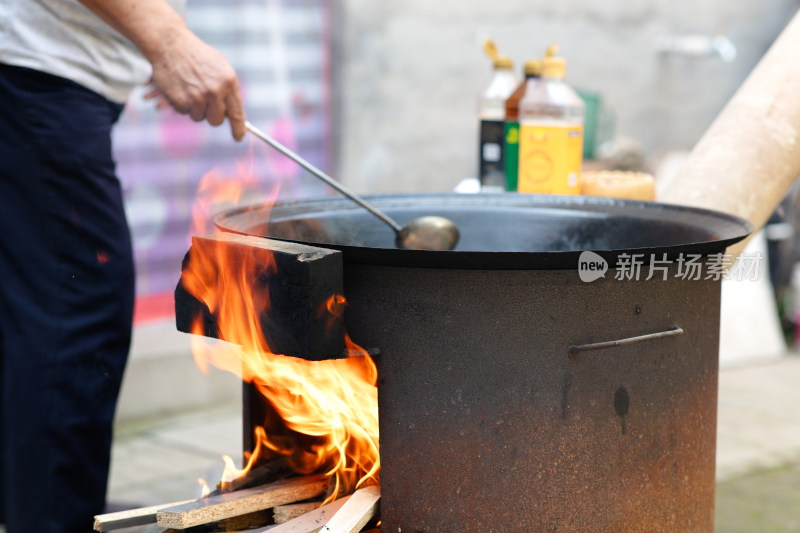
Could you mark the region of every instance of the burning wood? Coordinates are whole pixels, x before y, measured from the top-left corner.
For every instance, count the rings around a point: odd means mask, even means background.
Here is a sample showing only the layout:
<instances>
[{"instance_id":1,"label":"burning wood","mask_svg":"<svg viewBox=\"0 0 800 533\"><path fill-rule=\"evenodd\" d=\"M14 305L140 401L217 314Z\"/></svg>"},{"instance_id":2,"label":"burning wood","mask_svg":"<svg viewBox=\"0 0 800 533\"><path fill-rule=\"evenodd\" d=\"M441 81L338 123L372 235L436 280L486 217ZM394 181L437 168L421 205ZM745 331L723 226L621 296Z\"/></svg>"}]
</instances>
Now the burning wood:
<instances>
[{"instance_id":1,"label":"burning wood","mask_svg":"<svg viewBox=\"0 0 800 533\"><path fill-rule=\"evenodd\" d=\"M257 317L268 316L274 302L268 290L279 284L268 280L280 277L280 266L286 262L308 266L320 260L316 255L286 249L287 244L226 234L195 238L182 274L182 286L215 317L215 333L218 338L237 345L220 343L212 348L195 337L192 351L201 370L210 364L233 373L252 385L268 403L278 421L275 427L266 426L262 446L267 450L266 459L285 457L292 470L299 474L323 473L334 480L328 501L347 494L368 480L378 482L380 469L378 448L377 373L371 357L344 334L345 348L361 356L319 361L313 361L276 354L271 347L271 335L265 334L263 321ZM324 306L315 310L317 324L341 324L345 303L343 296L334 295L326 299ZM192 331L203 334L207 329L200 320ZM289 431L282 431L278 424Z\"/></svg>"},{"instance_id":2,"label":"burning wood","mask_svg":"<svg viewBox=\"0 0 800 533\"><path fill-rule=\"evenodd\" d=\"M204 498L188 503L160 510L157 514L158 525L162 527L182 529L271 508L275 506L307 499L317 496L324 492L328 485L328 480L321 476L307 476L280 481L259 487Z\"/></svg>"},{"instance_id":3,"label":"burning wood","mask_svg":"<svg viewBox=\"0 0 800 533\"><path fill-rule=\"evenodd\" d=\"M222 480L217 485L216 489L207 495L212 496L254 487L286 478L291 473L285 457L281 457L258 465L254 467L246 468L243 473L231 481Z\"/></svg>"},{"instance_id":4,"label":"burning wood","mask_svg":"<svg viewBox=\"0 0 800 533\"><path fill-rule=\"evenodd\" d=\"M353 494L321 506L319 502L307 502L289 505L271 503L277 501L300 500L315 492L322 493L326 484L320 482L320 476L310 476L275 483L256 489L247 490L175 504L166 504L97 516L95 520L95 530L106 531L155 522L158 514L158 524L147 529L145 533L179 533L190 527L203 526L202 531L235 531L255 533L357 533L376 516L381 489L374 485L361 488ZM263 511L271 507L275 524L259 527L268 521L268 514Z\"/></svg>"}]
</instances>

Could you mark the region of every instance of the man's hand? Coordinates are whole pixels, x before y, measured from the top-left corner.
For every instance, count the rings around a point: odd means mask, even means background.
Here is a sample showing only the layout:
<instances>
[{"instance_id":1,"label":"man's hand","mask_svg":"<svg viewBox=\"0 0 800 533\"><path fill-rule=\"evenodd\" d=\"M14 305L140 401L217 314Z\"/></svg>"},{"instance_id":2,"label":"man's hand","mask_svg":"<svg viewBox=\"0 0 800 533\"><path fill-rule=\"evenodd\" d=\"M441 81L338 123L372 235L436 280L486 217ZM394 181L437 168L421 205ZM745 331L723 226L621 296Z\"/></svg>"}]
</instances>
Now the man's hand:
<instances>
[{"instance_id":1,"label":"man's hand","mask_svg":"<svg viewBox=\"0 0 800 533\"><path fill-rule=\"evenodd\" d=\"M152 58L153 74L152 82L162 97L179 113L188 114L195 121L207 120L211 125L217 126L223 123L224 119L228 118L233 136L238 141L242 139L246 133L244 112L238 80L235 71L221 53L206 44L192 33L187 30L177 35L162 47L161 53Z\"/></svg>"},{"instance_id":2,"label":"man's hand","mask_svg":"<svg viewBox=\"0 0 800 533\"><path fill-rule=\"evenodd\" d=\"M233 137L239 142L246 134L245 115L238 80L234 69L222 54L202 41L189 30L180 16L163 0L80 0L84 5L133 42L151 63L153 68L153 81L158 92L152 92L147 96L152 97L159 94L178 112L189 115L196 121L206 120L214 126L220 125L227 116Z\"/></svg>"}]
</instances>

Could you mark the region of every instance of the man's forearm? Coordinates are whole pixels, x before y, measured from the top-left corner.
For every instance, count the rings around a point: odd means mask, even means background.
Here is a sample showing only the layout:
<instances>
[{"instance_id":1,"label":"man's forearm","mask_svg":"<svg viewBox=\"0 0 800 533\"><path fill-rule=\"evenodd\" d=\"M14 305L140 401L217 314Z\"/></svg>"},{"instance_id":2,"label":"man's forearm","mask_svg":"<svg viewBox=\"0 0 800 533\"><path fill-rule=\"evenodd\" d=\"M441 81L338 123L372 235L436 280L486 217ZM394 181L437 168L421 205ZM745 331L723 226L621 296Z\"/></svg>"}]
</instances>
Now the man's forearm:
<instances>
[{"instance_id":1,"label":"man's forearm","mask_svg":"<svg viewBox=\"0 0 800 533\"><path fill-rule=\"evenodd\" d=\"M181 16L164 0L78 0L86 7L130 40L151 63L157 60L170 40L174 38L176 33L188 30Z\"/></svg>"}]
</instances>

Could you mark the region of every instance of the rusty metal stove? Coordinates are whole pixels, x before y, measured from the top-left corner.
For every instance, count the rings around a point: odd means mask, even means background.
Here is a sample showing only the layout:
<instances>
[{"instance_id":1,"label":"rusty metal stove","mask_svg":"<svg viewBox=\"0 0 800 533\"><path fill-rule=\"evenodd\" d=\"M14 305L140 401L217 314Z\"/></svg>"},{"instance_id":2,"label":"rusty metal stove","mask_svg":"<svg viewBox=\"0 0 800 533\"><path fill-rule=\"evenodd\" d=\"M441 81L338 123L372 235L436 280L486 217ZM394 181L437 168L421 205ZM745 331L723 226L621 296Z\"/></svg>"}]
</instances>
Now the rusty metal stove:
<instances>
[{"instance_id":1,"label":"rusty metal stove","mask_svg":"<svg viewBox=\"0 0 800 533\"><path fill-rule=\"evenodd\" d=\"M648 203L601 199L504 195L433 195L372 198L399 222L424 214L440 214L457 222L464 238L455 252L433 252L392 249L392 233L345 200L328 199L226 212L216 220L222 230L244 234L242 246L254 243L277 251L282 279L269 282L288 291L267 323L279 332L284 353L315 359L341 355L340 337L324 336L310 309L329 294L342 292L349 303L345 317L346 329L360 345L378 350L382 530L391 532L506 531L713 531L720 283L718 279L680 280L681 258L697 255L702 266L752 230L748 222L720 213ZM633 253L665 261L665 270L649 280L616 280L615 275ZM610 265L606 276L590 283L581 281L577 269L581 251L594 250ZM245 436L266 415L261 401L245 387ZM178 327L184 331L197 306L179 287L176 296Z\"/></svg>"}]
</instances>

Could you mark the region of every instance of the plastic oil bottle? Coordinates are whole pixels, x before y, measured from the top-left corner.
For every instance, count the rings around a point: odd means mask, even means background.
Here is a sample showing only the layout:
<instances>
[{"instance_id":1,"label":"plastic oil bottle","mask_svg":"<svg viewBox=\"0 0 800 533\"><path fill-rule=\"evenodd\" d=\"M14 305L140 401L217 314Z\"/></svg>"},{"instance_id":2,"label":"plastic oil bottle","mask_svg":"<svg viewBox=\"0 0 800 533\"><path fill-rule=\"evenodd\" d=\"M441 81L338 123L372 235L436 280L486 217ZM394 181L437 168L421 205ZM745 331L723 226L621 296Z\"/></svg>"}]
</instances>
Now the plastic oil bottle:
<instances>
[{"instance_id":1,"label":"plastic oil bottle","mask_svg":"<svg viewBox=\"0 0 800 533\"><path fill-rule=\"evenodd\" d=\"M479 170L478 175L482 191L489 192L500 192L506 190L506 178L504 166L504 138L505 102L518 84L517 78L513 71L513 63L510 57L498 54L494 44L490 39L484 43L484 50L493 62L493 73L491 81L479 100Z\"/></svg>"},{"instance_id":2,"label":"plastic oil bottle","mask_svg":"<svg viewBox=\"0 0 800 533\"><path fill-rule=\"evenodd\" d=\"M529 84L539 82L541 78L542 60L529 60L524 65L524 79L506 100L505 106L504 151L506 182L506 191L517 191L519 164L519 104L526 92Z\"/></svg>"},{"instance_id":3,"label":"plastic oil bottle","mask_svg":"<svg viewBox=\"0 0 800 533\"><path fill-rule=\"evenodd\" d=\"M579 95L564 81L566 67L564 59L559 57L545 57L543 62L541 83L530 84L519 105L520 124L519 167L518 192L531 193L580 194L579 179L582 161L583 127L585 112L585 106Z\"/></svg>"}]
</instances>

